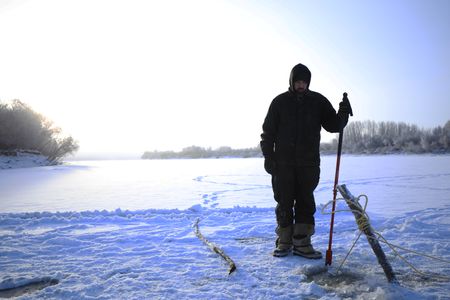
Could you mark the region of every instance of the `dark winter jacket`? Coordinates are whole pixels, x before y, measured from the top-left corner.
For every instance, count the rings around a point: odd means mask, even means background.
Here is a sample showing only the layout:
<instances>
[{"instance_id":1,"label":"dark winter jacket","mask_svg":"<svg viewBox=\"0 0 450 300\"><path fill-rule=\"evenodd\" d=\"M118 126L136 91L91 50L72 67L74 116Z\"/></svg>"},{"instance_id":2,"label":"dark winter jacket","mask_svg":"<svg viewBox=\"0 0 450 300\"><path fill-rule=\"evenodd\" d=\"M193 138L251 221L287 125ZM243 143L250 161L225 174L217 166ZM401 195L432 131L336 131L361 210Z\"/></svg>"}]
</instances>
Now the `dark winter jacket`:
<instances>
[{"instance_id":1,"label":"dark winter jacket","mask_svg":"<svg viewBox=\"0 0 450 300\"><path fill-rule=\"evenodd\" d=\"M293 75L291 71L290 85L291 84L289 91L279 95L272 101L263 125L263 132L261 135L261 149L265 158L274 160L277 165L284 164L303 166L320 166L320 135L321 127L330 132L339 132L341 128L347 124L348 118L348 114L337 114L329 101L321 94L307 90L302 96L295 93L293 87Z\"/></svg>"}]
</instances>

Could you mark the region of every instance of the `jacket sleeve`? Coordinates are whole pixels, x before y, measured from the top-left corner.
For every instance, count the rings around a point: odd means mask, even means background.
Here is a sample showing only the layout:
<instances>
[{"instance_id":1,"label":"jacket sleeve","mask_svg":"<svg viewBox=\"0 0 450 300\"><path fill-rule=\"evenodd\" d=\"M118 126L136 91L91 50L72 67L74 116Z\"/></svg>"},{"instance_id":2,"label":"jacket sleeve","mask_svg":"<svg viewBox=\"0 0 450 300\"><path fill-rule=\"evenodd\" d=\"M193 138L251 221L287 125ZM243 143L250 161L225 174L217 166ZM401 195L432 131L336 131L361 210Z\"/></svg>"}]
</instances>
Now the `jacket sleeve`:
<instances>
[{"instance_id":1,"label":"jacket sleeve","mask_svg":"<svg viewBox=\"0 0 450 300\"><path fill-rule=\"evenodd\" d=\"M336 113L336 111L328 100L328 99L324 98L322 103L321 120L321 124L324 129L329 132L333 133L338 132L346 126L348 122L348 114L340 112Z\"/></svg>"},{"instance_id":2,"label":"jacket sleeve","mask_svg":"<svg viewBox=\"0 0 450 300\"><path fill-rule=\"evenodd\" d=\"M276 108L275 99L270 106L262 127L263 131L261 135L261 139L260 146L264 157L269 158L274 156L274 149L276 137L277 136L279 116Z\"/></svg>"}]
</instances>

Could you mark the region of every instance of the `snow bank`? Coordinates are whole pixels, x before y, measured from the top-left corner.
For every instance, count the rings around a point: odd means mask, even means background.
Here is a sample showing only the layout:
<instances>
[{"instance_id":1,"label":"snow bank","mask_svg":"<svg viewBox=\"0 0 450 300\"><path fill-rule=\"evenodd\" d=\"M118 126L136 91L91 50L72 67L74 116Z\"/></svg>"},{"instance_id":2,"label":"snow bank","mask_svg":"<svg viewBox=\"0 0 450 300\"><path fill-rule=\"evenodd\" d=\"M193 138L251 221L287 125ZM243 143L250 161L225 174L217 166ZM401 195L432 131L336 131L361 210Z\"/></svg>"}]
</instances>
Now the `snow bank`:
<instances>
[{"instance_id":1,"label":"snow bank","mask_svg":"<svg viewBox=\"0 0 450 300\"><path fill-rule=\"evenodd\" d=\"M327 299L357 298L364 299L445 299L449 295L448 280L450 266L443 262L430 261L422 257L407 256L410 261L430 275L426 277L414 273L397 257L387 250L388 256L401 282L401 286L388 284L365 240L361 239L340 274L334 274L357 233L353 217L350 213L342 213L336 217L333 266L325 269L323 260L313 261L298 257L275 258L271 256L275 238L275 223L273 209L266 208L238 207L226 209L211 209L197 205L187 210L122 210L108 211L12 213L0 214L0 270L0 289L19 287L36 279L51 278L57 283L21 297L80 299L110 299L119 297L130 299L236 299L300 299L304 298ZM450 260L450 232L449 225L450 206L444 209L430 209L376 222L378 229L393 243L438 256ZM201 233L231 257L237 265L237 271L229 276L227 263L195 237L193 225L198 217ZM328 215L317 215L317 231L312 241L324 253L327 245ZM448 276L439 279L431 275Z\"/></svg>"},{"instance_id":2,"label":"snow bank","mask_svg":"<svg viewBox=\"0 0 450 300\"><path fill-rule=\"evenodd\" d=\"M43 166L47 166L51 164L46 157L38 153L31 151L19 150L17 151L10 151L7 155L0 153L0 169L8 169L23 168Z\"/></svg>"}]
</instances>

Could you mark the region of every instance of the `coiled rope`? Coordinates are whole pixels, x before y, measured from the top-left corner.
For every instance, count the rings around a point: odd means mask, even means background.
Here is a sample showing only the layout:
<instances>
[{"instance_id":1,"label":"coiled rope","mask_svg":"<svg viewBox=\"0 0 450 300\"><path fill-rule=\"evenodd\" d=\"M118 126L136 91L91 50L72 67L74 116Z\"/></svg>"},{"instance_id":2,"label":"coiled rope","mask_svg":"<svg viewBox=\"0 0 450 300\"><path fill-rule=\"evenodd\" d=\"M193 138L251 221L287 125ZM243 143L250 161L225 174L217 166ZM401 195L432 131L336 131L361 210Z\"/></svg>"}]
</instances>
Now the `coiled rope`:
<instances>
[{"instance_id":1,"label":"coiled rope","mask_svg":"<svg viewBox=\"0 0 450 300\"><path fill-rule=\"evenodd\" d=\"M367 236L368 239L374 239L378 241L388 245L391 250L401 259L414 271L418 274L427 277L434 277L447 280L450 280L450 277L446 276L431 274L433 275L427 274L420 270L416 267L396 250L399 249L403 251L432 259L438 261L450 264L450 261L442 258L423 253L390 243L382 234L372 228L373 233L378 237L375 238ZM342 261L341 262L336 272L337 273L340 271L347 259L350 255L363 232L371 226L369 216L366 211L368 203L368 196L363 194L362 194L357 197L355 202L362 208L362 212L351 209L347 209L335 210L334 214L335 213L342 212L350 212L355 213L359 215L359 217L355 216L357 225L360 232ZM325 215L333 214L333 212L326 212L325 210L329 205L333 203L333 200L325 204L322 208L321 213ZM335 201L343 201L347 202L349 201L343 198L339 198ZM361 206L360 201L363 197L365 201L364 206Z\"/></svg>"}]
</instances>

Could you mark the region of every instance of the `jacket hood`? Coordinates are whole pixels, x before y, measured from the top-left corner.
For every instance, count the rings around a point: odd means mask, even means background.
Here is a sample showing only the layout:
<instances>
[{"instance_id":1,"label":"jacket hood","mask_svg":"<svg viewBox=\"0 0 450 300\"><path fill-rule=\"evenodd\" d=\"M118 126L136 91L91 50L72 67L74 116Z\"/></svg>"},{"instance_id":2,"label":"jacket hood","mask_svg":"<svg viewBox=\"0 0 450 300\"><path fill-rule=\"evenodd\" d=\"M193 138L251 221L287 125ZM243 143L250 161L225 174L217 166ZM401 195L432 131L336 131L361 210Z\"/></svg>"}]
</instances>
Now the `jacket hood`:
<instances>
[{"instance_id":1,"label":"jacket hood","mask_svg":"<svg viewBox=\"0 0 450 300\"><path fill-rule=\"evenodd\" d=\"M301 64L296 64L291 71L289 81L289 89L294 92L294 83L299 80L302 80L308 83L308 88L311 81L311 73L310 71L305 65Z\"/></svg>"}]
</instances>

